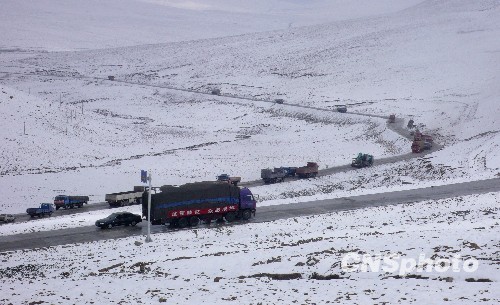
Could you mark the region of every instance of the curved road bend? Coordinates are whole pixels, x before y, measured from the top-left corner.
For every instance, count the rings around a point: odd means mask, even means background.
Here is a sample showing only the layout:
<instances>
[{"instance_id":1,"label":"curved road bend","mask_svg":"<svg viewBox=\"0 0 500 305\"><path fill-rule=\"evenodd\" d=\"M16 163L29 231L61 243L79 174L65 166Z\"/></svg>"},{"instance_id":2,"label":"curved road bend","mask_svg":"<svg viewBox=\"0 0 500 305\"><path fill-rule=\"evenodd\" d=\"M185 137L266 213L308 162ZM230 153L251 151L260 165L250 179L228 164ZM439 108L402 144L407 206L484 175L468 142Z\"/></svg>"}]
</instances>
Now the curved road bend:
<instances>
[{"instance_id":1,"label":"curved road bend","mask_svg":"<svg viewBox=\"0 0 500 305\"><path fill-rule=\"evenodd\" d=\"M206 92L163 85L146 84L117 79L111 81L106 78L83 76L76 77L56 75L48 75L32 73L8 72L0 71L0 73L6 73L5 77L9 77L9 74L35 76L63 78L70 78L98 80L135 85L181 91L209 95L213 95L209 92ZM417 158L436 151L443 147L435 143L432 149L418 154L411 153L385 158L375 159L375 165L394 163L400 161L409 160L413 158ZM104 209L108 207L106 203L96 203L88 206L83 209L61 210L55 213L64 215L96 210ZM329 175L350 170L361 170L352 168L349 163L345 165L337 166L319 170L318 176L322 176ZM404 127L404 120L401 118L397 118L395 123L392 124L388 123L388 128L406 138L411 139L407 131ZM226 94L220 94L221 97L270 103L275 104L274 101L262 99L238 96ZM310 109L329 112L338 112L335 110L288 103L282 103L285 105L299 108ZM249 187L263 185L262 180L241 182L241 186ZM348 112L349 114L387 119L389 117L378 115ZM25 221L31 218L25 214L15 214L17 221ZM286 180L298 180L298 177L291 177Z\"/></svg>"},{"instance_id":2,"label":"curved road bend","mask_svg":"<svg viewBox=\"0 0 500 305\"><path fill-rule=\"evenodd\" d=\"M491 179L432 187L417 189L384 193L323 200L263 207L258 208L257 215L251 222L259 223L302 216L314 215L332 212L398 204L428 200L433 200L466 195L500 191L500 178ZM144 223L136 227L117 227L110 230L102 230L93 226L14 235L0 237L0 252L23 249L38 248L68 244L90 242L100 240L122 238L132 236L141 236L146 235L146 225ZM152 226L152 233L175 232L164 226Z\"/></svg>"}]
</instances>

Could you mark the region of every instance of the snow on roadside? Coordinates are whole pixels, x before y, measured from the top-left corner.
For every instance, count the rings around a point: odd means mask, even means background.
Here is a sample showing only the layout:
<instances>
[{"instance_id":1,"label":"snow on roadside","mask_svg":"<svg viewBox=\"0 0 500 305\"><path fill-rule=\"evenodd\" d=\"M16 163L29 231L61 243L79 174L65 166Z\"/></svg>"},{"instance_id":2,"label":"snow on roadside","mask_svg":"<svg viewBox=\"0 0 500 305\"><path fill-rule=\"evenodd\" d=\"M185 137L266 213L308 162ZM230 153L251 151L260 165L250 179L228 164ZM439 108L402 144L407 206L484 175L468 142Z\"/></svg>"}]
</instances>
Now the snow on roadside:
<instances>
[{"instance_id":1,"label":"snow on roadside","mask_svg":"<svg viewBox=\"0 0 500 305\"><path fill-rule=\"evenodd\" d=\"M7 252L1 254L0 282L4 291L15 289L16 293L2 296L2 302L19 304L24 302L73 303L86 303L91 302L133 304L155 304L159 302L182 304L202 303L211 304L229 301L248 304L262 302L286 304L324 303L405 303L428 304L448 301L454 304L469 304L475 302L495 305L500 299L496 284L500 279L498 268L499 225L498 220L500 193L493 193L348 211L262 223L178 231L153 235L154 242L143 245L143 238L136 237L38 249ZM479 263L476 271L468 273L463 267L457 273L450 268L443 273L436 270L419 272L415 270L398 275L400 270L392 272L343 272L341 262L346 254L365 254L374 255L396 253L405 258L431 257L445 259L458 255L464 259L477 259ZM70 290L59 289L70 286Z\"/></svg>"}]
</instances>

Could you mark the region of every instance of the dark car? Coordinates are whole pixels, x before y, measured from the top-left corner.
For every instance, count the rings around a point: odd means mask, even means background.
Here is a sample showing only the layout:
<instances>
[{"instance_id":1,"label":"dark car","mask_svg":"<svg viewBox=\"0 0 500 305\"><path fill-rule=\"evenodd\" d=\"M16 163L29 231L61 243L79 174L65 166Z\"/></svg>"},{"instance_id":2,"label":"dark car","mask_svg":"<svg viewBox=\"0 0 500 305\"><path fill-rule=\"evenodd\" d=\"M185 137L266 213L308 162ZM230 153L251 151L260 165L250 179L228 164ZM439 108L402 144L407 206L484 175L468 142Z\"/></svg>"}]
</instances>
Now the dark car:
<instances>
[{"instance_id":1,"label":"dark car","mask_svg":"<svg viewBox=\"0 0 500 305\"><path fill-rule=\"evenodd\" d=\"M284 103L284 99L278 98L279 99L275 99L275 103L279 104L283 104Z\"/></svg>"},{"instance_id":2,"label":"dark car","mask_svg":"<svg viewBox=\"0 0 500 305\"><path fill-rule=\"evenodd\" d=\"M345 105L338 105L337 107L337 111L341 113L346 113L347 111L347 106Z\"/></svg>"},{"instance_id":3,"label":"dark car","mask_svg":"<svg viewBox=\"0 0 500 305\"><path fill-rule=\"evenodd\" d=\"M138 223L143 221L140 215L133 214L128 212L116 212L103 219L97 220L95 224L98 227L103 228L101 229L108 228L112 228L113 226L128 225L134 226Z\"/></svg>"}]
</instances>

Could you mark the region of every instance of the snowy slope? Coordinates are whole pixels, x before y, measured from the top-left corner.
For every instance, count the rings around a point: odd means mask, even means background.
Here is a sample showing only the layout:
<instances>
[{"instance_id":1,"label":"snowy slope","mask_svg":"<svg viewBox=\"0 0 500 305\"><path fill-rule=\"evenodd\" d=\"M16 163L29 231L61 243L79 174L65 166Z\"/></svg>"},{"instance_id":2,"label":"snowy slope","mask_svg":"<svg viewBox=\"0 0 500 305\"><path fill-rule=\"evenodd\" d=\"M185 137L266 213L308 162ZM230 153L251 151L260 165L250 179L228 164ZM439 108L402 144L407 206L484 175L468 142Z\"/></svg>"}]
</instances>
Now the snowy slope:
<instances>
[{"instance_id":1,"label":"snowy slope","mask_svg":"<svg viewBox=\"0 0 500 305\"><path fill-rule=\"evenodd\" d=\"M47 50L49 51L105 48L210 38L281 29L299 26L382 14L397 11L420 2L422 0L379 0L375 5L372 0L330 1L323 0L307 1L273 0L247 1L243 0L208 0L198 1L158 0L85 0L44 0L30 1L2 0L0 14L0 52L5 51Z\"/></svg>"},{"instance_id":2,"label":"snowy slope","mask_svg":"<svg viewBox=\"0 0 500 305\"><path fill-rule=\"evenodd\" d=\"M1 204L9 211L19 211L40 201L48 201L60 191L90 195L93 201L101 201L105 193L132 189L140 169L153 169L158 184L178 184L192 181L209 180L221 172L242 176L244 180L258 179L261 168L285 165L298 167L308 161L318 161L322 168L345 164L359 151L371 152L378 158L409 152L409 143L386 128L384 119L335 113L144 86L140 84L190 89L207 93L214 87L220 88L223 94L262 99L284 98L287 103L333 109L335 104L344 103L355 113L385 115L392 113L405 119L414 118L424 131L432 134L447 147L431 156L432 166L458 169L447 178L474 178L497 175L500 167L498 120L498 97L499 32L500 26L498 1L425 1L402 11L306 27L212 39L88 51L45 53L33 57L13 60L9 53L3 60L3 70L27 75L2 73L1 116L8 127L0 131L5 143L2 147L0 189L8 195ZM425 170L416 166L411 175L425 177ZM113 74L117 81L111 82L91 77L106 78ZM27 122L27 136L22 135L23 122ZM429 175L427 179L434 180L440 177Z\"/></svg>"},{"instance_id":3,"label":"snowy slope","mask_svg":"<svg viewBox=\"0 0 500 305\"><path fill-rule=\"evenodd\" d=\"M498 210L499 192L481 195L462 197L296 218L268 223L185 230L153 235L153 243L144 244L144 237L138 237L3 253L0 280L3 292L1 302L17 304L32 302L59 304L83 304L87 303L126 304L214 304L218 303L241 304L382 304L497 304L500 300L498 289ZM433 267L433 271L403 270L368 272L347 272L342 269L342 259L348 254L387 255L391 254L418 261L421 254L435 260L459 257L456 271L449 267L442 273ZM469 259L478 259L477 271L469 272L461 266Z\"/></svg>"}]
</instances>

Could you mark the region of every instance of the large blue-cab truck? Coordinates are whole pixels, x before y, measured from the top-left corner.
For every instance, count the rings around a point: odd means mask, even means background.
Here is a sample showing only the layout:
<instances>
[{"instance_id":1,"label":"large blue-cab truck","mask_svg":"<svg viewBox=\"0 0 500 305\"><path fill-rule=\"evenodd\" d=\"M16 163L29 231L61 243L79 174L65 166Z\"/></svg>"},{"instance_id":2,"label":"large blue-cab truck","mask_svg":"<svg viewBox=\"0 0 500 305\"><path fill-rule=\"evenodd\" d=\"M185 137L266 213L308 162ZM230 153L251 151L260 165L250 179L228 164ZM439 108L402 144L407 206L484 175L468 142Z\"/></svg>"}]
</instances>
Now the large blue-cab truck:
<instances>
[{"instance_id":1,"label":"large blue-cab truck","mask_svg":"<svg viewBox=\"0 0 500 305\"><path fill-rule=\"evenodd\" d=\"M241 188L228 183L213 181L201 182L190 183L179 186L175 186L165 185L160 188L161 192L156 194L151 194L151 223L155 225L160 224L164 225L168 223L172 227L176 227L183 228L189 226L193 227L198 225L200 221L209 223L213 220L232 222L237 219L248 220L253 216L255 217L256 207L256 200L251 191L247 188ZM148 194L144 191L142 203L142 214L145 219L148 219Z\"/></svg>"},{"instance_id":2,"label":"large blue-cab truck","mask_svg":"<svg viewBox=\"0 0 500 305\"><path fill-rule=\"evenodd\" d=\"M82 204L87 204L89 200L89 196L75 196L61 195L57 195L54 200L54 204L57 211L60 207L65 209L77 207L80 208L84 205Z\"/></svg>"}]
</instances>

